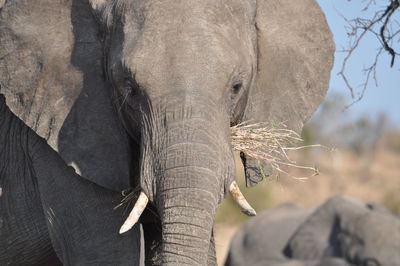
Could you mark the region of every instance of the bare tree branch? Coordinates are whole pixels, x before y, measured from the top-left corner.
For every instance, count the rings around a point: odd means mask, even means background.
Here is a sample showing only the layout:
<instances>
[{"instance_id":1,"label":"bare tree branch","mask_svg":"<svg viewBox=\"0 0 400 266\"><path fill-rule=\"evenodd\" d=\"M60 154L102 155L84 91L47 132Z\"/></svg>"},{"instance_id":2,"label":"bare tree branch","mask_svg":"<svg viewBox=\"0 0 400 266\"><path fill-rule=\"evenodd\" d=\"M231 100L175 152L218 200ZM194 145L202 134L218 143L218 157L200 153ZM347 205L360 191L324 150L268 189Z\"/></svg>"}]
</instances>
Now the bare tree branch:
<instances>
[{"instance_id":1,"label":"bare tree branch","mask_svg":"<svg viewBox=\"0 0 400 266\"><path fill-rule=\"evenodd\" d=\"M395 11L399 8L400 4L400 1L396 0L395 1L391 1L391 3L387 8L383 15L381 17L383 21L384 18L384 22L380 30L380 35L383 42L383 46L385 50L389 52L392 57L391 63L391 67L393 67L394 62L396 54L397 54L393 48L388 44L388 38L385 34L389 22L391 18Z\"/></svg>"},{"instance_id":2,"label":"bare tree branch","mask_svg":"<svg viewBox=\"0 0 400 266\"><path fill-rule=\"evenodd\" d=\"M397 51L394 45L400 44L400 38L396 40L395 39L400 33L400 25L398 21L394 19L394 14L400 10L400 0L387 0L387 4L383 10L376 10L372 18L356 18L350 20L342 16L348 25L348 35L350 39L349 46L347 49L340 51L346 53L345 57L338 75L341 76L346 86L350 91L353 102L349 104L346 109L362 99L372 76L377 86L377 81L376 68L380 57L385 50L391 56L390 66L393 67L395 63L396 56L400 55L398 49ZM371 65L363 69L365 76L364 83L361 84L361 91L356 98L355 90L346 73L348 63L353 54L367 36L371 35L375 36L380 43L381 47L379 47ZM372 7L377 8L377 4L375 0L364 0L365 4L363 11L370 9Z\"/></svg>"}]
</instances>

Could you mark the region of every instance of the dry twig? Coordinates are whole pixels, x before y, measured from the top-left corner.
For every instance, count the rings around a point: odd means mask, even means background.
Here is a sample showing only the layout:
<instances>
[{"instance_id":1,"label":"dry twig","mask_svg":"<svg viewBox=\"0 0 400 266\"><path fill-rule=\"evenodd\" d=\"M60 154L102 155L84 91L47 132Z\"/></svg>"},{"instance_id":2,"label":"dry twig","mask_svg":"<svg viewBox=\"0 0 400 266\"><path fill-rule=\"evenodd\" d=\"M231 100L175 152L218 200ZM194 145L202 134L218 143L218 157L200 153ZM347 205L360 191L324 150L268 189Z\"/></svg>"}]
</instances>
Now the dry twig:
<instances>
[{"instance_id":1,"label":"dry twig","mask_svg":"<svg viewBox=\"0 0 400 266\"><path fill-rule=\"evenodd\" d=\"M231 140L233 148L238 151L242 152L251 157L259 161L264 162L272 166L272 169L292 177L298 180L305 180L309 177L297 177L292 175L287 171L283 169L283 166L311 171L312 171L312 176L319 174L319 171L314 167L300 165L289 157L287 152L291 150L298 150L313 147L321 147L321 145L294 146L302 141L301 137L295 132L289 129L283 124L276 125L269 123L255 123L251 124L246 122L235 126L231 127Z\"/></svg>"}]
</instances>

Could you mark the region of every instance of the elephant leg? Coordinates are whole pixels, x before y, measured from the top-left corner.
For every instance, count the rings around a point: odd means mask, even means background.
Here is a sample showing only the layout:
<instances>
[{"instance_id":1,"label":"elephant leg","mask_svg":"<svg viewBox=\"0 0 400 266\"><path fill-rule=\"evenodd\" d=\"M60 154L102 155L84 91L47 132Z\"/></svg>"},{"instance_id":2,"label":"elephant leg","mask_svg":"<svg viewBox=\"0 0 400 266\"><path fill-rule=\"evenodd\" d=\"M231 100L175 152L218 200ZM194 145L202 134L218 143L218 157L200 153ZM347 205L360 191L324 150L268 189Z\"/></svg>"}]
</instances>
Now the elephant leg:
<instances>
[{"instance_id":1,"label":"elephant leg","mask_svg":"<svg viewBox=\"0 0 400 266\"><path fill-rule=\"evenodd\" d=\"M32 159L37 179L43 207L47 220L48 228L56 251L64 265L139 265L140 233L138 224L130 233L122 235L118 233L119 229L125 218L122 208L114 210L122 198L121 194L103 188L82 178L76 174L72 167L67 166L54 150L50 148L44 140L40 139L32 148L35 152Z\"/></svg>"},{"instance_id":2,"label":"elephant leg","mask_svg":"<svg viewBox=\"0 0 400 266\"><path fill-rule=\"evenodd\" d=\"M51 244L50 238L47 230L46 221L42 208L38 189L30 163L30 159L27 152L28 146L26 135L29 129L22 126L8 109L5 103L4 95L0 94L0 265L8 265L25 266L40 265L60 265Z\"/></svg>"},{"instance_id":3,"label":"elephant leg","mask_svg":"<svg viewBox=\"0 0 400 266\"><path fill-rule=\"evenodd\" d=\"M140 241L140 233L138 225L129 233L121 235L117 232L125 217L122 209L113 210L122 198L121 194L101 187L77 175L72 167L67 166L58 154L48 144L11 112L5 104L4 97L0 96L0 143L4 143L0 153L1 184L3 188L1 203L1 216L11 213L17 213L16 218L9 215L11 221L1 226L1 254L0 258L4 261L3 251L9 249L15 250L14 245L20 245L20 238L26 237L30 241L27 245L37 245L36 249L22 249L20 255L15 255L15 260L32 257L38 257L36 262L26 264L18 262L8 261L0 265L37 265L41 263L46 254L42 254L43 250L51 253L50 239L57 254L64 265L84 266L95 265L138 265L139 261ZM7 235L16 232L15 239ZM17 227L9 227L15 223ZM41 253L35 254L38 249Z\"/></svg>"},{"instance_id":4,"label":"elephant leg","mask_svg":"<svg viewBox=\"0 0 400 266\"><path fill-rule=\"evenodd\" d=\"M14 175L0 175L0 185L2 192L0 198L0 265L22 266L43 265L47 265L52 266L61 265L52 247L49 235L47 229L45 217L42 209L38 191L35 185L29 180L29 176L21 176L20 174L26 171L21 171L21 173ZM4 162L2 157L0 165Z\"/></svg>"}]
</instances>

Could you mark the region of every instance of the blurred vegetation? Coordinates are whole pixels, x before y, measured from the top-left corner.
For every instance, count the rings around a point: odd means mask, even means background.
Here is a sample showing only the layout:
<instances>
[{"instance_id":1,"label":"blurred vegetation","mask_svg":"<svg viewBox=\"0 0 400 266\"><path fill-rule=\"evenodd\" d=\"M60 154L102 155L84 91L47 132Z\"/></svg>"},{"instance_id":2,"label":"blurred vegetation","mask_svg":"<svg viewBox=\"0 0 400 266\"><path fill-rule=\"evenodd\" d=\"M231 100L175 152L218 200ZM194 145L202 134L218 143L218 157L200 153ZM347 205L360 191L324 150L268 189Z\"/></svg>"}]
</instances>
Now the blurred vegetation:
<instances>
[{"instance_id":1,"label":"blurred vegetation","mask_svg":"<svg viewBox=\"0 0 400 266\"><path fill-rule=\"evenodd\" d=\"M385 137L385 146L392 151L398 153L400 153L400 131L393 131L395 130L388 132ZM400 192L399 193L400 195Z\"/></svg>"},{"instance_id":2,"label":"blurred vegetation","mask_svg":"<svg viewBox=\"0 0 400 266\"><path fill-rule=\"evenodd\" d=\"M383 203L385 206L387 208L392 212L395 214L400 215L400 186L394 189L387 192L384 198Z\"/></svg>"},{"instance_id":3,"label":"blurred vegetation","mask_svg":"<svg viewBox=\"0 0 400 266\"><path fill-rule=\"evenodd\" d=\"M335 94L327 98L321 106L318 111L307 124L303 128L302 136L307 144L319 143L331 147L336 147L354 152L358 155L362 155L371 149L375 149L378 142L382 137L382 134L388 132L389 122L385 114L380 114L376 117L372 117L366 114L357 116L353 116L345 108L343 95Z\"/></svg>"}]
</instances>

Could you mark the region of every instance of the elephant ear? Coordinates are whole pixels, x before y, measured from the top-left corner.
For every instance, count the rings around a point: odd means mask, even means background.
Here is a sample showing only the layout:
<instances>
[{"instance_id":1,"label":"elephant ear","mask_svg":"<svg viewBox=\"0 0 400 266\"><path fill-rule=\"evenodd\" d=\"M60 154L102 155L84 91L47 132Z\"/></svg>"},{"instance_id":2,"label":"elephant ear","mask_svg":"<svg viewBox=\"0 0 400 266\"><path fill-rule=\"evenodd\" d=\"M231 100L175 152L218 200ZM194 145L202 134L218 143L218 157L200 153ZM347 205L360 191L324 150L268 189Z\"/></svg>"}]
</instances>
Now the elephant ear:
<instances>
[{"instance_id":1,"label":"elephant ear","mask_svg":"<svg viewBox=\"0 0 400 266\"><path fill-rule=\"evenodd\" d=\"M11 110L39 135L47 140L51 147L59 152L62 158L86 178L102 186L112 189L121 190L129 186L130 172L130 153L127 136L118 121L117 115L112 104L110 93L102 72L102 60L103 52L101 40L101 29L97 26L88 1L72 0L59 1L49 0L23 1L19 0L5 2L0 0L4 5L0 10L0 84Z\"/></svg>"},{"instance_id":2,"label":"elephant ear","mask_svg":"<svg viewBox=\"0 0 400 266\"><path fill-rule=\"evenodd\" d=\"M326 95L333 61L334 46L331 33L328 27L325 17L317 3L313 0L257 0L256 22L258 53L258 70L254 85L251 89L244 118L245 121L250 120L257 122L284 123L290 129L300 132L305 122L317 108ZM244 158L245 164L247 185L250 186L261 181L263 175L271 171L267 166L260 166L257 161L250 158Z\"/></svg>"}]
</instances>

